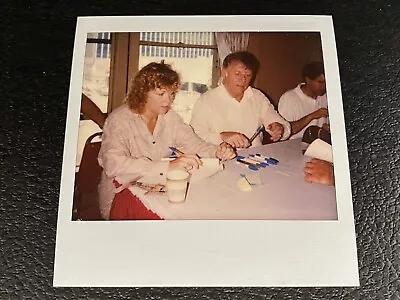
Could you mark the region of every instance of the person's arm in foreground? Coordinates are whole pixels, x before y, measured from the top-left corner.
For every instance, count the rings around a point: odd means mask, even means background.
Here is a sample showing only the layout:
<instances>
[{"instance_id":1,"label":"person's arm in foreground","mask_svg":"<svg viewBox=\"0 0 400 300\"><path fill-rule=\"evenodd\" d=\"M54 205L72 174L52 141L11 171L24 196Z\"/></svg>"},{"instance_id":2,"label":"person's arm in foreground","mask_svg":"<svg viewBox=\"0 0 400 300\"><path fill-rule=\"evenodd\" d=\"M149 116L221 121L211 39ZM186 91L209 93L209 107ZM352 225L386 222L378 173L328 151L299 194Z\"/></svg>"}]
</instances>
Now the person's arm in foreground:
<instances>
[{"instance_id":1,"label":"person's arm in foreground","mask_svg":"<svg viewBox=\"0 0 400 300\"><path fill-rule=\"evenodd\" d=\"M329 162L322 160L317 159L313 159L306 163L304 169L305 181L309 183L317 183L325 185L333 186L335 185L334 170L333 164Z\"/></svg>"}]
</instances>

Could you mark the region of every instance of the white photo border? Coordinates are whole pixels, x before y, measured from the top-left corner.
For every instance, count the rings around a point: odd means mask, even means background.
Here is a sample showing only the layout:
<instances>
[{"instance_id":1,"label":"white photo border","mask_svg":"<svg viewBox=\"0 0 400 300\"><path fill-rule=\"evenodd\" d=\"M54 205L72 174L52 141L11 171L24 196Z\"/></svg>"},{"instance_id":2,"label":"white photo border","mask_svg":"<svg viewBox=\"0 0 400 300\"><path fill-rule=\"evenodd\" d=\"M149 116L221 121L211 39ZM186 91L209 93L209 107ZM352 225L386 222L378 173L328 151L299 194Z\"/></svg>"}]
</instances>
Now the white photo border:
<instances>
[{"instance_id":1,"label":"white photo border","mask_svg":"<svg viewBox=\"0 0 400 300\"><path fill-rule=\"evenodd\" d=\"M340 81L333 23L331 16L144 16L120 17L78 17L72 65L59 204L53 286L175 286L179 287L192 286L359 286L359 278L350 179ZM182 31L183 27L185 31L296 32L320 32L325 69L332 136L336 181L337 221L279 221L275 220L245 221L161 221L81 222L71 221L75 168L75 161L78 137L81 92L87 33L97 32Z\"/></svg>"}]
</instances>

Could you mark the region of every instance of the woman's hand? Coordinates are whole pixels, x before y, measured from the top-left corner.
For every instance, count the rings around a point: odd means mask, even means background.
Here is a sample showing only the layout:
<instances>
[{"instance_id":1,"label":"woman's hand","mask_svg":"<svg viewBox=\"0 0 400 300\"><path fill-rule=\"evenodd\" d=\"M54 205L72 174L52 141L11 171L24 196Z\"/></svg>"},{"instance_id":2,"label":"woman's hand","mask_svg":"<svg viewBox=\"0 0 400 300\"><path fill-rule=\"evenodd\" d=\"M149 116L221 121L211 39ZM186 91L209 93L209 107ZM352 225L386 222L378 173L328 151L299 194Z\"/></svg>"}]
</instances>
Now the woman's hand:
<instances>
[{"instance_id":1,"label":"woman's hand","mask_svg":"<svg viewBox=\"0 0 400 300\"><path fill-rule=\"evenodd\" d=\"M186 154L185 152L185 154L169 162L169 169L184 169L188 171L194 168L198 169L203 163L199 157L195 154Z\"/></svg>"},{"instance_id":2,"label":"woman's hand","mask_svg":"<svg viewBox=\"0 0 400 300\"><path fill-rule=\"evenodd\" d=\"M229 144L225 142L223 142L218 146L216 151L215 156L223 161L229 160L234 158L235 156L236 158L236 154L232 146Z\"/></svg>"}]
</instances>

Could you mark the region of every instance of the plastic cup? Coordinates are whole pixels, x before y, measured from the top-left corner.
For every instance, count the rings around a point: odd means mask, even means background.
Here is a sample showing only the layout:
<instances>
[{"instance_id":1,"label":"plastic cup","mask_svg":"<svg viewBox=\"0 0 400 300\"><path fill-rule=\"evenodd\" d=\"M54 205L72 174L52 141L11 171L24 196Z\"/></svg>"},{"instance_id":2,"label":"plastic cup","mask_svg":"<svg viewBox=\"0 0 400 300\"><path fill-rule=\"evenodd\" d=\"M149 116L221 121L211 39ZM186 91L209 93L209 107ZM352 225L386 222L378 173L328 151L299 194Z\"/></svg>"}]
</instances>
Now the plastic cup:
<instances>
[{"instance_id":1,"label":"plastic cup","mask_svg":"<svg viewBox=\"0 0 400 300\"><path fill-rule=\"evenodd\" d=\"M173 203L180 203L185 201L186 197L189 176L190 174L183 170L178 169L174 170L171 170L167 172L166 180L166 184L168 195L168 200Z\"/></svg>"}]
</instances>

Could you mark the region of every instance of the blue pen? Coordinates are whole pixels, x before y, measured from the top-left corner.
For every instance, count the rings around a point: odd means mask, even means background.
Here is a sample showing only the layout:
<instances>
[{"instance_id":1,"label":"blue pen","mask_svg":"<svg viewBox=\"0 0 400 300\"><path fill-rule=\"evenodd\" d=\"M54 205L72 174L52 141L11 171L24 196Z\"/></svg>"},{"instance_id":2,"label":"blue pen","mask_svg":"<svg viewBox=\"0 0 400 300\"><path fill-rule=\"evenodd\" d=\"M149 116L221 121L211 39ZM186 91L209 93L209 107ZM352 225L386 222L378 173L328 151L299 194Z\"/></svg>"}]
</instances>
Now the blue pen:
<instances>
[{"instance_id":1,"label":"blue pen","mask_svg":"<svg viewBox=\"0 0 400 300\"><path fill-rule=\"evenodd\" d=\"M261 158L265 160L268 164L277 165L279 162L280 161L276 159L271 157L267 157L257 153L256 156Z\"/></svg>"},{"instance_id":2,"label":"blue pen","mask_svg":"<svg viewBox=\"0 0 400 300\"><path fill-rule=\"evenodd\" d=\"M268 166L268 164L264 161L260 159L260 160L255 159L254 156L253 157L250 153L250 157L246 157L246 158L243 156L237 156L237 159L240 159L248 162L251 163L255 164L260 167L264 168Z\"/></svg>"},{"instance_id":3,"label":"blue pen","mask_svg":"<svg viewBox=\"0 0 400 300\"><path fill-rule=\"evenodd\" d=\"M259 171L257 170L261 167L259 165L252 163L249 162L244 160L245 158L242 156L238 156L237 155L236 160L239 162L247 165L249 169L256 171Z\"/></svg>"},{"instance_id":4,"label":"blue pen","mask_svg":"<svg viewBox=\"0 0 400 300\"><path fill-rule=\"evenodd\" d=\"M179 156L184 155L184 153L176 148L171 146L168 148L179 155Z\"/></svg>"},{"instance_id":5,"label":"blue pen","mask_svg":"<svg viewBox=\"0 0 400 300\"><path fill-rule=\"evenodd\" d=\"M169 146L169 149L178 154L179 157L184 155L184 152L183 152L176 148L172 146ZM204 164L203 163L201 160L201 157L197 154L196 155L200 160L200 165Z\"/></svg>"},{"instance_id":6,"label":"blue pen","mask_svg":"<svg viewBox=\"0 0 400 300\"><path fill-rule=\"evenodd\" d=\"M249 140L250 143L252 143L252 142L258 135L262 130L264 127L264 125L260 125L256 130L256 131L253 135Z\"/></svg>"}]
</instances>

